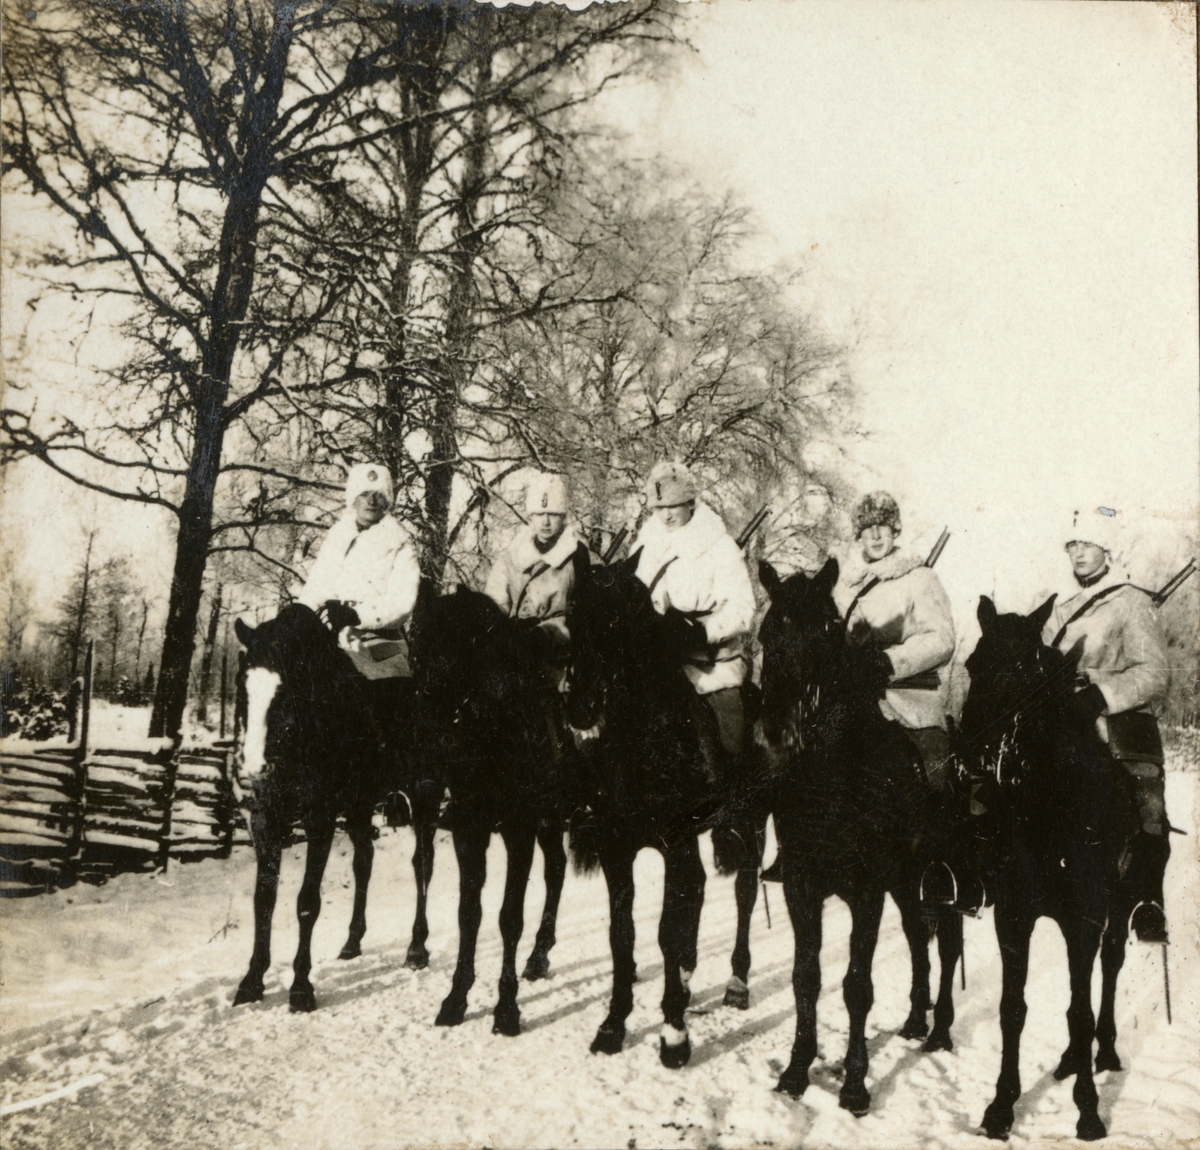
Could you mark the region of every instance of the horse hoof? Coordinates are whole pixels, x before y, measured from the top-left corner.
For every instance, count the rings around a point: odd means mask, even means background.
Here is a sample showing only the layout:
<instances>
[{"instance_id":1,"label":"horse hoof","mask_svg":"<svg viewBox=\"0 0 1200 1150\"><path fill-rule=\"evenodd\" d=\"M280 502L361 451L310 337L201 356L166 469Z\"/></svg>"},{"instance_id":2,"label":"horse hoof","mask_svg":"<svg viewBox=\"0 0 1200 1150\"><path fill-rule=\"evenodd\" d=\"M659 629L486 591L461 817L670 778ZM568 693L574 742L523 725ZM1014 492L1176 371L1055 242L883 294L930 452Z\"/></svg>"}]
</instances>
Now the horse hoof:
<instances>
[{"instance_id":1,"label":"horse hoof","mask_svg":"<svg viewBox=\"0 0 1200 1150\"><path fill-rule=\"evenodd\" d=\"M520 1013L515 1005L510 1008L503 1008L497 1007L494 1014L493 1034L498 1034L510 1037L517 1037L521 1034L520 1019Z\"/></svg>"},{"instance_id":2,"label":"horse hoof","mask_svg":"<svg viewBox=\"0 0 1200 1150\"><path fill-rule=\"evenodd\" d=\"M293 988L289 995L289 1010L294 1013L310 1013L316 1009L316 1002L315 995L311 987L297 989Z\"/></svg>"},{"instance_id":3,"label":"horse hoof","mask_svg":"<svg viewBox=\"0 0 1200 1150\"><path fill-rule=\"evenodd\" d=\"M793 1098L799 1098L805 1093L809 1084L808 1070L789 1067L779 1079L775 1088L775 1092L784 1093Z\"/></svg>"},{"instance_id":4,"label":"horse hoof","mask_svg":"<svg viewBox=\"0 0 1200 1150\"><path fill-rule=\"evenodd\" d=\"M845 1085L839 1093L839 1106L843 1109L850 1111L855 1117L864 1117L870 1110L870 1095L865 1087L851 1088Z\"/></svg>"},{"instance_id":5,"label":"horse hoof","mask_svg":"<svg viewBox=\"0 0 1200 1150\"><path fill-rule=\"evenodd\" d=\"M671 1044L660 1036L660 1060L663 1066L669 1069L679 1069L687 1065L690 1060L692 1051L689 1037L685 1036L681 1043Z\"/></svg>"},{"instance_id":6,"label":"horse hoof","mask_svg":"<svg viewBox=\"0 0 1200 1150\"><path fill-rule=\"evenodd\" d=\"M913 1013L909 1017L899 1033L900 1038L913 1040L926 1038L929 1033L929 1028L926 1020L919 1014Z\"/></svg>"},{"instance_id":7,"label":"horse hoof","mask_svg":"<svg viewBox=\"0 0 1200 1150\"><path fill-rule=\"evenodd\" d=\"M940 1033L935 1029L926 1042L923 1047L924 1052L953 1051L953 1043L948 1033Z\"/></svg>"},{"instance_id":8,"label":"horse hoof","mask_svg":"<svg viewBox=\"0 0 1200 1150\"><path fill-rule=\"evenodd\" d=\"M1123 1066L1114 1048L1113 1050L1102 1050L1098 1051L1095 1062L1095 1067L1097 1072L1106 1071L1123 1071Z\"/></svg>"},{"instance_id":9,"label":"horse hoof","mask_svg":"<svg viewBox=\"0 0 1200 1150\"><path fill-rule=\"evenodd\" d=\"M1081 1068L1079 1059L1072 1051L1068 1050L1063 1055L1059 1064L1053 1072L1053 1076L1056 1080L1061 1081L1078 1073Z\"/></svg>"},{"instance_id":10,"label":"horse hoof","mask_svg":"<svg viewBox=\"0 0 1200 1150\"><path fill-rule=\"evenodd\" d=\"M740 1010L748 1010L750 1003L749 987L740 979L732 977L727 985L723 1002L724 1006L736 1008Z\"/></svg>"},{"instance_id":11,"label":"horse hoof","mask_svg":"<svg viewBox=\"0 0 1200 1150\"><path fill-rule=\"evenodd\" d=\"M264 996L264 989L261 982L249 984L243 982L238 988L233 1001L233 1006L237 1006L261 1001Z\"/></svg>"},{"instance_id":12,"label":"horse hoof","mask_svg":"<svg viewBox=\"0 0 1200 1150\"><path fill-rule=\"evenodd\" d=\"M1007 1140L1012 1126L1013 1117L1011 1108L999 1108L994 1104L985 1111L982 1127L987 1137L992 1139Z\"/></svg>"},{"instance_id":13,"label":"horse hoof","mask_svg":"<svg viewBox=\"0 0 1200 1150\"><path fill-rule=\"evenodd\" d=\"M615 1025L605 1021L600 1027L590 1047L590 1052L614 1055L621 1052L625 1035L625 1029L623 1025Z\"/></svg>"},{"instance_id":14,"label":"horse hoof","mask_svg":"<svg viewBox=\"0 0 1200 1150\"><path fill-rule=\"evenodd\" d=\"M1081 1140L1089 1141L1096 1140L1106 1137L1106 1126L1097 1114L1093 1113L1088 1115L1081 1115L1077 1124L1077 1137Z\"/></svg>"},{"instance_id":15,"label":"horse hoof","mask_svg":"<svg viewBox=\"0 0 1200 1150\"><path fill-rule=\"evenodd\" d=\"M548 956L534 951L530 956L524 969L522 977L528 981L535 981L548 978L550 967Z\"/></svg>"},{"instance_id":16,"label":"horse hoof","mask_svg":"<svg viewBox=\"0 0 1200 1150\"><path fill-rule=\"evenodd\" d=\"M466 1007L466 1002L455 1001L453 996L449 996L443 1003L435 1020L435 1025L448 1027L460 1025L465 1017Z\"/></svg>"},{"instance_id":17,"label":"horse hoof","mask_svg":"<svg viewBox=\"0 0 1200 1150\"><path fill-rule=\"evenodd\" d=\"M349 942L349 940L338 954L338 960L351 960L361 956L361 946L356 942Z\"/></svg>"},{"instance_id":18,"label":"horse hoof","mask_svg":"<svg viewBox=\"0 0 1200 1150\"><path fill-rule=\"evenodd\" d=\"M429 964L429 956L427 951L423 950L414 950L410 948L406 956L405 965L408 969L417 970L422 970L427 968Z\"/></svg>"}]
</instances>

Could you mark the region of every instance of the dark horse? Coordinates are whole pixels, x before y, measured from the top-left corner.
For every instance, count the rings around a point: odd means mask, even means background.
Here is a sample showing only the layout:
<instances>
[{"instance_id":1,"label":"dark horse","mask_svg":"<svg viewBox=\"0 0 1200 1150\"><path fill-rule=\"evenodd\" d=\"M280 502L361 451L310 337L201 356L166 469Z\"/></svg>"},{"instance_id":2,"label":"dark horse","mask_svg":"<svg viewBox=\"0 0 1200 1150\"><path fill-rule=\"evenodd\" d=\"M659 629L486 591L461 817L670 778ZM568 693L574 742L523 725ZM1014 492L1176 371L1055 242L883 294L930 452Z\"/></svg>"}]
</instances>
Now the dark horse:
<instances>
[{"instance_id":1,"label":"dark horse","mask_svg":"<svg viewBox=\"0 0 1200 1150\"><path fill-rule=\"evenodd\" d=\"M416 735L419 751L441 762L451 794L450 822L460 875L458 959L450 991L441 1006L436 1024L450 1026L462 1023L475 976L474 964L489 841L498 829L507 850L507 873L500 919L503 959L493 1031L507 1035L520 1034L520 1014L517 1004L516 950L523 930L523 905L536 841L543 849L547 890L543 918L524 975L529 980L547 976L566 864L563 842L570 762L556 742L545 675L535 656L528 632L506 616L487 595L461 587L440 597L426 580L422 580L409 629L416 690Z\"/></svg>"},{"instance_id":2,"label":"dark horse","mask_svg":"<svg viewBox=\"0 0 1200 1150\"><path fill-rule=\"evenodd\" d=\"M635 981L633 904L635 856L644 846L661 852L665 866L663 905L658 936L664 963L663 1023L659 1054L665 1067L685 1066L692 1053L683 1015L690 999L689 981L696 966L698 931L706 878L698 847L698 834L712 825L727 787L707 773L692 715L693 690L682 670L681 656L669 640L675 619L656 613L649 591L635 573L640 554L607 567L591 567L582 548L575 556L576 584L568 616L573 652L568 708L568 722L581 734L591 732L595 740L585 753L583 811L572 819L571 844L577 864L583 869L601 865L609 892L613 987L609 1011L590 1048L611 1055L622 1050ZM739 908L748 923L761 847L758 840L756 855L739 861L749 876L749 897L739 888ZM749 964L748 940L739 928L739 951L735 953L735 975L744 993ZM758 838L754 818L738 822L744 841Z\"/></svg>"},{"instance_id":3,"label":"dark horse","mask_svg":"<svg viewBox=\"0 0 1200 1150\"><path fill-rule=\"evenodd\" d=\"M996 1097L986 1110L982 1126L990 1138L1006 1138L1014 1121L1013 1104L1020 1095L1019 1044L1027 1010L1024 997L1031 932L1039 916L1056 920L1066 940L1071 996L1068 1012L1069 1044L1054 1077L1077 1075L1073 1098L1079 1110L1077 1136L1097 1140L1107 1132L1098 1112L1091 1062L1092 1038L1100 1038L1096 1069L1118 1069L1113 1002L1134 898L1119 880L1118 866L1129 808L1128 778L1098 738L1092 720L1076 713L1071 703L1077 657L1044 645L1041 634L1053 607L1053 597L1030 616L998 615L990 599L982 597L977 612L983 635L966 663L972 686L964 709L959 754L969 771L982 780L981 798L987 808L984 865L995 904L995 926L1004 968L1000 1013L1003 1047ZM1103 1001L1098 1028L1091 1007L1091 975L1102 934Z\"/></svg>"},{"instance_id":4,"label":"dark horse","mask_svg":"<svg viewBox=\"0 0 1200 1150\"><path fill-rule=\"evenodd\" d=\"M762 736L780 762L774 809L784 890L795 939L793 982L797 1010L796 1036L788 1065L776 1089L797 1097L809 1086L808 1070L817 1053L816 1009L821 983L819 960L824 901L833 894L845 900L852 914L849 967L842 986L851 1028L839 1105L859 1116L869 1111L865 1022L873 1002L872 965L886 892L897 904L912 954L913 978L910 1015L901 1033L903 1037L924 1037L929 999L928 927L917 899L921 869L920 832L929 828L929 806L915 748L899 727L883 718L878 705L881 686L867 674L863 651L847 645L844 627L831 595L839 570L832 558L817 576L793 575L784 582L769 564L760 564L760 579L772 601L759 632L764 654ZM942 980L926 1050L951 1049L952 979L962 948L961 918L947 907L936 912Z\"/></svg>"},{"instance_id":5,"label":"dark horse","mask_svg":"<svg viewBox=\"0 0 1200 1150\"><path fill-rule=\"evenodd\" d=\"M257 861L254 946L249 968L238 989L234 1005L262 1000L264 975L270 963L270 936L283 843L298 818L307 838L306 869L297 904L300 934L289 1001L292 1011L311 1011L317 1006L309 977L311 936L320 908L320 885L333 840L337 816L343 815L354 850L355 901L348 940L339 957L357 957L366 927L365 907L373 854L372 815L377 804L405 784L402 747L406 718L401 707L390 719L393 726L386 743L368 693L370 689L316 613L303 605L291 604L273 620L253 629L238 619L234 628L246 650L238 682L246 717L240 772L249 788L250 825Z\"/></svg>"}]
</instances>

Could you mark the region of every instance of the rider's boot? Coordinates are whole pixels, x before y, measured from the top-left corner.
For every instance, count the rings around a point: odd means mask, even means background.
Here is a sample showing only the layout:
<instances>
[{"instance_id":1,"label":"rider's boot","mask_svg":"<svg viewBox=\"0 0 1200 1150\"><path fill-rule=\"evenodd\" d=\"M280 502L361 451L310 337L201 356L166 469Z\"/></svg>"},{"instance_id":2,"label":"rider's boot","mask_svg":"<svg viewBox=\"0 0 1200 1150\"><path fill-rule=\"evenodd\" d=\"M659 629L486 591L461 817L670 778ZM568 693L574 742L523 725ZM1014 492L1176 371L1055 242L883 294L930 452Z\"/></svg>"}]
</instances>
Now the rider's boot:
<instances>
[{"instance_id":1,"label":"rider's boot","mask_svg":"<svg viewBox=\"0 0 1200 1150\"><path fill-rule=\"evenodd\" d=\"M1169 942L1164 908L1163 883L1165 868L1171 851L1166 834L1151 834L1141 829L1129 843L1132 857L1125 881L1133 884L1138 902L1130 916L1130 928L1141 943L1163 945Z\"/></svg>"}]
</instances>

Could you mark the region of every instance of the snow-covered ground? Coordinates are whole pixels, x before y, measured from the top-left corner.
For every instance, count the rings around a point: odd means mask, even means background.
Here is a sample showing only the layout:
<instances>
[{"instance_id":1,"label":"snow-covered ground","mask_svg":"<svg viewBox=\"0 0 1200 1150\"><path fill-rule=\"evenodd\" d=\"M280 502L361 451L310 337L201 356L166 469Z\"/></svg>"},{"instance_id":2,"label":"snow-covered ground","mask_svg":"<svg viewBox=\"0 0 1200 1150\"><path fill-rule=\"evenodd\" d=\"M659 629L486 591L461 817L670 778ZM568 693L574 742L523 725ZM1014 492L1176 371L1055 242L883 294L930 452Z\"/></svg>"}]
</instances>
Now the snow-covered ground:
<instances>
[{"instance_id":1,"label":"snow-covered ground","mask_svg":"<svg viewBox=\"0 0 1200 1150\"><path fill-rule=\"evenodd\" d=\"M1 905L4 1105L91 1080L75 1094L0 1118L5 1150L23 1147L275 1147L526 1146L635 1147L680 1146L980 1147L977 1129L999 1069L999 959L990 917L965 923L968 990L957 990L956 1050L928 1056L896 1034L907 1013L908 958L897 915L889 903L875 962L876 1003L869 1019L871 1113L858 1121L836 1105L846 1023L839 985L845 972L848 912L834 899L826 907L819 1059L807 1095L795 1102L772 1092L792 1039L791 934L779 887L771 887L772 928L760 900L753 923L752 1009L745 1013L721 1007L735 922L732 880L709 875L690 1022L694 1054L687 1069L667 1071L657 1057L661 963L656 937L663 864L652 851L638 860L636 1004L624 1053L613 1058L589 1055L587 1046L606 1011L610 982L604 879L568 874L550 980L521 986L524 1034L513 1040L490 1032L500 957L497 917L504 872L502 842L493 840L474 991L466 1023L450 1031L431 1025L455 962L457 873L448 837L440 834L431 895L431 967L420 973L402 967L414 903L410 831L385 831L378 844L364 957L346 964L335 959L348 923L351 889L349 844L339 839L326 876L324 906L315 934L317 1013L290 1015L287 1005L302 847L287 852L274 932L274 962L264 1003L234 1010L229 1004L251 949L253 855L174 866L168 875L122 875L109 883ZM1100 1113L1120 1146L1168 1146L1200 1141L1200 913L1197 908L1198 774L1177 757L1168 772L1168 809L1190 837L1177 839L1168 878L1173 1026L1165 1020L1161 951L1131 944L1118 995L1118 1048L1127 1070L1099 1075ZM1072 1087L1050 1076L1067 1039L1065 949L1055 926L1043 920L1035 931L1014 1143L1029 1146L1074 1135ZM521 960L528 954L541 906L540 855L527 901Z\"/></svg>"}]
</instances>

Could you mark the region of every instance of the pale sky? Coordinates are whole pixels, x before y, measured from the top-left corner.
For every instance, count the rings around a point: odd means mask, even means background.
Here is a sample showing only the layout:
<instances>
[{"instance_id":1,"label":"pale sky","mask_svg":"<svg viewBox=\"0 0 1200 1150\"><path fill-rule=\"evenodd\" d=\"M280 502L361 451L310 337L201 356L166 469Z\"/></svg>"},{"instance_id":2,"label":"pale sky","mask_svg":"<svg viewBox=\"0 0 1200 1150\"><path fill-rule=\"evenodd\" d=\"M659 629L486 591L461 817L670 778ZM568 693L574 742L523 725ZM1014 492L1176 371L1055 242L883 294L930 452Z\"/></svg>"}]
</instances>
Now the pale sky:
<instances>
[{"instance_id":1,"label":"pale sky","mask_svg":"<svg viewBox=\"0 0 1200 1150\"><path fill-rule=\"evenodd\" d=\"M729 187L752 209L761 234L751 258L803 271L798 295L834 338L849 346L863 436L848 445L850 467L864 487L887 486L901 499L909 541L930 542L945 523L955 535L938 568L961 617L985 590L1014 610L1065 571L1057 525L1076 500L1125 509L1164 530L1198 515L1200 466L1194 10L1190 6L1140 3L811 0L712 0L691 6L691 53L665 82L625 87L604 98L599 115L625 129L634 152L666 155L719 195ZM36 527L30 557L47 549L37 541L65 532L52 484L23 487L19 517ZM156 536L150 518L123 509L124 541ZM170 572L160 547L146 561Z\"/></svg>"},{"instance_id":2,"label":"pale sky","mask_svg":"<svg viewBox=\"0 0 1200 1150\"><path fill-rule=\"evenodd\" d=\"M1062 560L1057 528L1068 503L1081 499L1177 521L1199 508L1195 39L1191 6L1124 3L718 0L693 6L693 56L662 91L624 90L607 109L645 155L660 152L686 167L718 194L729 186L752 208L763 236L760 259L802 269L805 301L834 337L847 344L866 437L849 446L863 485L888 487L901 499L908 523L931 539L945 522L956 534L938 569L960 603L995 585L1018 600L1047 584Z\"/></svg>"}]
</instances>

